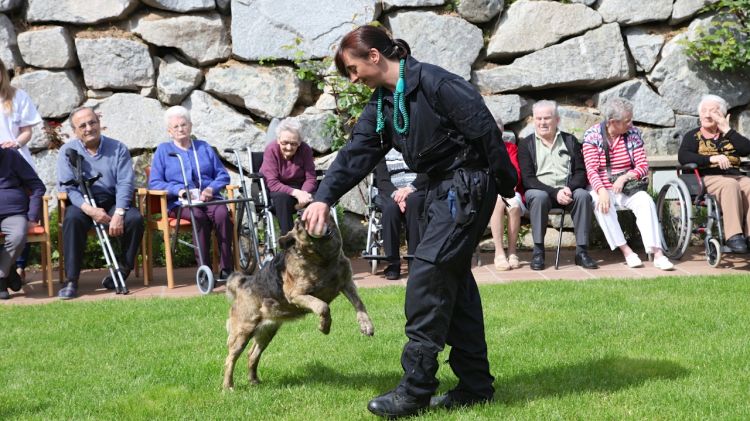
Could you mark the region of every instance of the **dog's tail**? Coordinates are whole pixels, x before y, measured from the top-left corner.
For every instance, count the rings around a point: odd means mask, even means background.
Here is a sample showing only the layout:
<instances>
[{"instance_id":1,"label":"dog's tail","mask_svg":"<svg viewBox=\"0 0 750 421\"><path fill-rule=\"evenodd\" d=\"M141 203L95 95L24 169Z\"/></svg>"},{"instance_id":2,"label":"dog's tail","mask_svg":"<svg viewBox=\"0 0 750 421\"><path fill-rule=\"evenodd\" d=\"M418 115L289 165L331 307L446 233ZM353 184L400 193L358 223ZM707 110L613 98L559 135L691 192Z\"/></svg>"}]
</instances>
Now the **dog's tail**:
<instances>
[{"instance_id":1,"label":"dog's tail","mask_svg":"<svg viewBox=\"0 0 750 421\"><path fill-rule=\"evenodd\" d=\"M226 295L230 302L234 301L236 297L237 290L246 280L248 277L239 272L234 272L228 277L226 285Z\"/></svg>"}]
</instances>

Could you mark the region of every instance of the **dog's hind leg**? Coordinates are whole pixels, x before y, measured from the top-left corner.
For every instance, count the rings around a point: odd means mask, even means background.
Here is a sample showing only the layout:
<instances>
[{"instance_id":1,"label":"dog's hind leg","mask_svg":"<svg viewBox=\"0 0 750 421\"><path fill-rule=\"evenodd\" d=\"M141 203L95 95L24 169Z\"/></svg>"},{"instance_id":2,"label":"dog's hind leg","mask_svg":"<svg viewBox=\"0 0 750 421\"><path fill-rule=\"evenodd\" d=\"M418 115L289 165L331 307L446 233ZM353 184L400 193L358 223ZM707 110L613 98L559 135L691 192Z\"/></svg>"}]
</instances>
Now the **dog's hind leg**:
<instances>
[{"instance_id":1,"label":"dog's hind leg","mask_svg":"<svg viewBox=\"0 0 750 421\"><path fill-rule=\"evenodd\" d=\"M257 328L254 337L253 345L248 353L248 374L250 384L258 384L260 381L257 374L257 368L261 355L276 334L280 326L280 323L269 321L267 321L260 324Z\"/></svg>"},{"instance_id":2,"label":"dog's hind leg","mask_svg":"<svg viewBox=\"0 0 750 421\"><path fill-rule=\"evenodd\" d=\"M256 330L257 322L249 323L232 323L227 342L228 350L228 354L225 361L224 368L224 372L223 389L233 389L233 373L235 366L237 360Z\"/></svg>"},{"instance_id":3,"label":"dog's hind leg","mask_svg":"<svg viewBox=\"0 0 750 421\"><path fill-rule=\"evenodd\" d=\"M319 316L320 320L319 326L319 330L326 335L330 333L331 322L330 309L327 303L311 295L297 295L289 299L289 302L301 308L308 309Z\"/></svg>"},{"instance_id":4,"label":"dog's hind leg","mask_svg":"<svg viewBox=\"0 0 750 421\"><path fill-rule=\"evenodd\" d=\"M370 336L374 335L374 327L364 304L359 296L355 285L353 281L349 280L345 285L342 291L343 293L356 310L357 320L360 327L360 332L365 335Z\"/></svg>"}]
</instances>

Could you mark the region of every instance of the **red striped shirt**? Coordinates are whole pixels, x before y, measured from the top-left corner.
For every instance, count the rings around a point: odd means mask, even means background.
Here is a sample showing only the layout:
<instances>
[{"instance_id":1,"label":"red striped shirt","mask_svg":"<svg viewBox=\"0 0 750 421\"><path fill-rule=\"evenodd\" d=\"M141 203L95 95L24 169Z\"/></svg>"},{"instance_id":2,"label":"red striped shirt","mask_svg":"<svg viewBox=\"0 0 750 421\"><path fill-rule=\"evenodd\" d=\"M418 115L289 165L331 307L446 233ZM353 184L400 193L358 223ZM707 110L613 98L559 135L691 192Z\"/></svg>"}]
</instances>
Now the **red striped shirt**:
<instances>
[{"instance_id":1,"label":"red striped shirt","mask_svg":"<svg viewBox=\"0 0 750 421\"><path fill-rule=\"evenodd\" d=\"M635 127L631 127L626 133L615 139L609 150L612 174L617 174L626 171L637 179L647 176L649 168L640 131ZM601 188L612 189L612 184L609 180L606 169L607 162L603 147L601 132L601 122L585 131L582 149L588 179L594 192ZM636 168L632 169L630 156L632 157Z\"/></svg>"}]
</instances>

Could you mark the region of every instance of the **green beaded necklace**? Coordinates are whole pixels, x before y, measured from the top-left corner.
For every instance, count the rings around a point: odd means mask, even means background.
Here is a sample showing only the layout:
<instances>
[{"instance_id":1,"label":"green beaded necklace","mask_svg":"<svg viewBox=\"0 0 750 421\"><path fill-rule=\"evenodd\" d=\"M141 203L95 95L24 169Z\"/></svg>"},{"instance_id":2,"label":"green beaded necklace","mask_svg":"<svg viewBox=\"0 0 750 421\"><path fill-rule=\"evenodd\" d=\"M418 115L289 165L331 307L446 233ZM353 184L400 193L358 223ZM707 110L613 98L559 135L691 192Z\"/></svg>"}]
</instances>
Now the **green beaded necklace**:
<instances>
[{"instance_id":1,"label":"green beaded necklace","mask_svg":"<svg viewBox=\"0 0 750 421\"><path fill-rule=\"evenodd\" d=\"M393 124L396 132L403 135L407 133L409 128L409 119L408 112L406 108L405 97L405 82L404 75L405 59L401 59L399 66L399 77L393 95L394 107ZM382 134L385 125L385 121L382 109L383 88L379 86L378 91L376 133ZM399 119L403 124L399 127Z\"/></svg>"}]
</instances>

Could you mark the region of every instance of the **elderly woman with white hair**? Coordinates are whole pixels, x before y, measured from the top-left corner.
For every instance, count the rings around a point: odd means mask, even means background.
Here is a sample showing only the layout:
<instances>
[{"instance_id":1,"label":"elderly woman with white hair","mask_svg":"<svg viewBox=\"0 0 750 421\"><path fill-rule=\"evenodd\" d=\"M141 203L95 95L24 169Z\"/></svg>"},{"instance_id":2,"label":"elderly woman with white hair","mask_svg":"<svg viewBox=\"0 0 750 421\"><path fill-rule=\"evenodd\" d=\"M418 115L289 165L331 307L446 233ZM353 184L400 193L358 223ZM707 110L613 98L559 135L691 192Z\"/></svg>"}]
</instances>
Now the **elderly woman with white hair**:
<instances>
[{"instance_id":1,"label":"elderly woman with white hair","mask_svg":"<svg viewBox=\"0 0 750 421\"><path fill-rule=\"evenodd\" d=\"M615 98L605 103L601 110L606 120L588 129L585 133L582 147L587 176L592 189L591 194L594 205L594 213L611 249L619 248L625 257L626 263L630 268L641 267L643 263L636 253L628 246L617 217L616 207L630 209L635 215L637 224L645 250L654 253L654 267L663 270L671 270L675 267L664 254L661 248L661 235L654 202L652 198L645 190L648 164L640 131L632 125L633 105L625 99Z\"/></svg>"},{"instance_id":2,"label":"elderly woman with white hair","mask_svg":"<svg viewBox=\"0 0 750 421\"><path fill-rule=\"evenodd\" d=\"M193 139L191 135L192 127L189 111L182 106L175 106L166 110L164 118L171 140L158 145L153 158L149 180L149 189L167 190L169 215L174 218L181 199L185 194L194 194L185 190L181 169L178 159L169 155L178 154L182 157L189 187L195 193L192 199L207 202L220 198L219 194L230 181L229 174L212 147L206 141ZM233 225L226 205L209 205L192 208L196 221L198 238L193 240L200 244L204 264L210 264L210 241L211 231L215 230L220 250L220 271L219 279L226 279L233 269L232 239ZM181 219L190 220L190 212L181 212ZM196 259L200 257L195 249Z\"/></svg>"},{"instance_id":3,"label":"elderly woman with white hair","mask_svg":"<svg viewBox=\"0 0 750 421\"><path fill-rule=\"evenodd\" d=\"M260 171L264 177L268 186L270 198L273 203L273 210L279 221L281 235L286 234L292 227L292 218L295 210L305 206L312 201L312 193L316 190L317 184L312 148L302 141L299 122L292 118L286 118L280 122L276 129L276 140L268 145L264 152L263 161Z\"/></svg>"},{"instance_id":4,"label":"elderly woman with white hair","mask_svg":"<svg viewBox=\"0 0 750 421\"><path fill-rule=\"evenodd\" d=\"M704 95L697 107L701 126L686 133L679 148L678 159L681 164L695 163L699 166L707 193L715 195L720 205L726 245L735 253L746 253L750 244L750 177L744 176L739 169L741 157L750 155L750 140L729 127L728 103L717 95Z\"/></svg>"}]
</instances>

